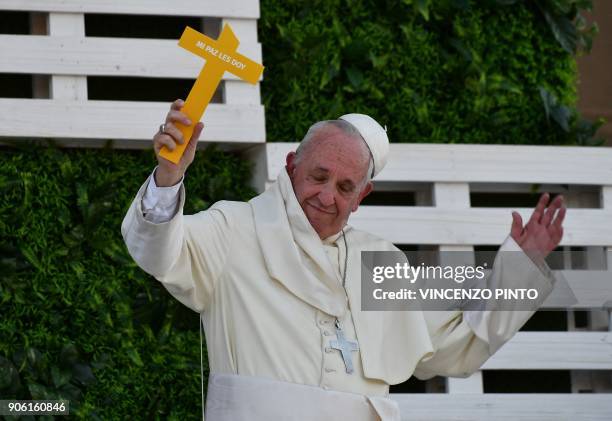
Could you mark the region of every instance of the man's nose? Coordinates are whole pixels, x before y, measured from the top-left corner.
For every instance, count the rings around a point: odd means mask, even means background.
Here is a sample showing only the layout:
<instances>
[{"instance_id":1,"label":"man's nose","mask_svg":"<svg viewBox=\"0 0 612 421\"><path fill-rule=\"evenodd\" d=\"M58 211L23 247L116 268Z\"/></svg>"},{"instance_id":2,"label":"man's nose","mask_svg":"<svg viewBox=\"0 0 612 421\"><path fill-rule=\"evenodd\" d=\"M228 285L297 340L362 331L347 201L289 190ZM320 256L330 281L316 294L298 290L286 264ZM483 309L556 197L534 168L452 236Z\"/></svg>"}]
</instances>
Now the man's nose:
<instances>
[{"instance_id":1,"label":"man's nose","mask_svg":"<svg viewBox=\"0 0 612 421\"><path fill-rule=\"evenodd\" d=\"M320 191L319 196L319 200L323 206L328 207L333 205L334 203L334 196L333 189L331 186L327 185Z\"/></svg>"}]
</instances>

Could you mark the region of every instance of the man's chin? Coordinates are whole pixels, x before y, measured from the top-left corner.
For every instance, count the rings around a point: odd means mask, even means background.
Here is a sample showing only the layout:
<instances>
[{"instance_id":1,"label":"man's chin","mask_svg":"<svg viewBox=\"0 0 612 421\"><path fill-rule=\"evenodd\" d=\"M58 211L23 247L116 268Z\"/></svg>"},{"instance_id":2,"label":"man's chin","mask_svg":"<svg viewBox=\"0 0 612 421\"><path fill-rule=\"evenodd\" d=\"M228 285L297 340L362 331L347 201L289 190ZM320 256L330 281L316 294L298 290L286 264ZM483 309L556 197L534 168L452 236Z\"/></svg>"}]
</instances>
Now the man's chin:
<instances>
[{"instance_id":1,"label":"man's chin","mask_svg":"<svg viewBox=\"0 0 612 421\"><path fill-rule=\"evenodd\" d=\"M316 217L307 214L307 218L310 224L313 228L319 235L326 230L324 229L330 225L328 224Z\"/></svg>"}]
</instances>

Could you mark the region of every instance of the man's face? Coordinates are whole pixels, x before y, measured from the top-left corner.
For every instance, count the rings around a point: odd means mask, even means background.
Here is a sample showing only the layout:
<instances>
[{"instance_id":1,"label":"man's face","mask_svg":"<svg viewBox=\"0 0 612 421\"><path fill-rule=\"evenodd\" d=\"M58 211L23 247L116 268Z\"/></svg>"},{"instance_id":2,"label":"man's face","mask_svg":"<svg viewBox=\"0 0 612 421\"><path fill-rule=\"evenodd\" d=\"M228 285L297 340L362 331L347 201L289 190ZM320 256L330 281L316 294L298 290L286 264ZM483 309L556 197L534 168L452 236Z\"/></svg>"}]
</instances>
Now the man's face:
<instances>
[{"instance_id":1,"label":"man's face","mask_svg":"<svg viewBox=\"0 0 612 421\"><path fill-rule=\"evenodd\" d=\"M369 162L369 154L362 140L349 137L336 127L328 126L318 130L304 151L300 151L300 161L296 163L296 156L294 151L287 155L286 169L291 180L296 197L309 221L322 240L337 233L345 226L351 212L356 211L361 201L372 189L372 183L364 184Z\"/></svg>"}]
</instances>

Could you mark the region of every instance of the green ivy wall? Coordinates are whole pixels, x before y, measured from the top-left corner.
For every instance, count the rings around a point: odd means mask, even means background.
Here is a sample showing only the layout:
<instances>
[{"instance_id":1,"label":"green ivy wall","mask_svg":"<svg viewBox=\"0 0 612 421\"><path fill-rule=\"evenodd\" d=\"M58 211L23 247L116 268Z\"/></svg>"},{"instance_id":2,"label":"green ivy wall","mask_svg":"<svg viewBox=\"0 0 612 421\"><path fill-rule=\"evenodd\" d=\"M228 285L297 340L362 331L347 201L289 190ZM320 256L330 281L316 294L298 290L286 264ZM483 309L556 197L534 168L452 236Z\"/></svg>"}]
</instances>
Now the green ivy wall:
<instances>
[{"instance_id":1,"label":"green ivy wall","mask_svg":"<svg viewBox=\"0 0 612 421\"><path fill-rule=\"evenodd\" d=\"M387 127L391 142L554 144L588 144L593 133L590 126L574 113L576 69L575 60L555 37L556 28L547 22L544 13L562 13L546 9L543 1L486 0L482 1L440 0L435 1L365 0L356 1L340 0L263 0L259 29L266 69L263 85L263 99L266 108L268 141L299 141L313 122L324 119L334 119L345 113L356 112L369 114ZM574 2L570 0L558 0L558 4Z\"/></svg>"}]
</instances>

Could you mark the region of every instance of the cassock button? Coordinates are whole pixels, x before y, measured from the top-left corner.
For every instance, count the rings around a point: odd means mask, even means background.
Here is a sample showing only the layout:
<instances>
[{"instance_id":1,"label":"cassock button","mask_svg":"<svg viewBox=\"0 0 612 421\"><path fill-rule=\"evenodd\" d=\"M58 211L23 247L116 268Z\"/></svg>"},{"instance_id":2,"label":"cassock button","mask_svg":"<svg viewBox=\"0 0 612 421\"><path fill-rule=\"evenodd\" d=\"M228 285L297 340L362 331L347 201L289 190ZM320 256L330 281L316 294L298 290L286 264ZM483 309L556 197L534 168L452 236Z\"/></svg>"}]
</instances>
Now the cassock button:
<instances>
[{"instance_id":1,"label":"cassock button","mask_svg":"<svg viewBox=\"0 0 612 421\"><path fill-rule=\"evenodd\" d=\"M336 371L336 370L329 368L325 368L325 372L327 373L331 373Z\"/></svg>"}]
</instances>

